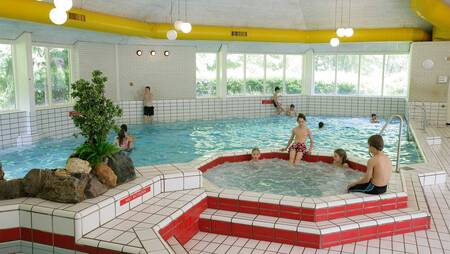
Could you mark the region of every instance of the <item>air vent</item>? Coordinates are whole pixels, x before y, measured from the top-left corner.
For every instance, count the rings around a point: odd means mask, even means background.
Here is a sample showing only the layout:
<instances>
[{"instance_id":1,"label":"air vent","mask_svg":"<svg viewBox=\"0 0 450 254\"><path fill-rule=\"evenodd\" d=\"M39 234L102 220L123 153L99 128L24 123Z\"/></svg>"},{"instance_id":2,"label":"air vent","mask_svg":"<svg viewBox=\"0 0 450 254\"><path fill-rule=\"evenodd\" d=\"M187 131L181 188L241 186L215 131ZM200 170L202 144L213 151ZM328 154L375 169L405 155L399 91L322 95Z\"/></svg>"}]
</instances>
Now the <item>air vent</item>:
<instances>
[{"instance_id":1,"label":"air vent","mask_svg":"<svg viewBox=\"0 0 450 254\"><path fill-rule=\"evenodd\" d=\"M69 18L70 20L74 20L82 22L86 22L86 17L85 15L69 12L68 15L69 13Z\"/></svg>"},{"instance_id":2,"label":"air vent","mask_svg":"<svg viewBox=\"0 0 450 254\"><path fill-rule=\"evenodd\" d=\"M241 31L231 31L231 36L238 37L247 37L247 32Z\"/></svg>"}]
</instances>

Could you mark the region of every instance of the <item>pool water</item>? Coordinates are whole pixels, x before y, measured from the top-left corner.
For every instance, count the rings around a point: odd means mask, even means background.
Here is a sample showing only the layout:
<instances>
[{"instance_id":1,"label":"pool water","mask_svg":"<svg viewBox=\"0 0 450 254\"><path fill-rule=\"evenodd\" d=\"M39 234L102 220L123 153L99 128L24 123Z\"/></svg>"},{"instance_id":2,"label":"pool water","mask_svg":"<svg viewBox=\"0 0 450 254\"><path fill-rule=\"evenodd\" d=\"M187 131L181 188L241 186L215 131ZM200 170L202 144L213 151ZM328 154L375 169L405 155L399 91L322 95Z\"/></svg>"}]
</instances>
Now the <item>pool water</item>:
<instances>
[{"instance_id":1,"label":"pool water","mask_svg":"<svg viewBox=\"0 0 450 254\"><path fill-rule=\"evenodd\" d=\"M316 197L327 196L346 193L346 185L359 179L365 173L350 169L337 168L330 164L319 162L312 163L303 161L299 164L294 166L290 165L287 161L278 159L271 159L252 162L226 163L211 169L204 174L204 177L215 185L221 188L234 189L245 191L261 192L284 195L293 196Z\"/></svg>"},{"instance_id":2,"label":"pool water","mask_svg":"<svg viewBox=\"0 0 450 254\"><path fill-rule=\"evenodd\" d=\"M291 133L292 128L296 126L296 119L285 116L274 116L265 118L245 119L230 119L168 123L156 123L149 125L129 125L128 132L136 138L135 149L130 155L136 166L155 165L160 164L188 162L208 152L224 150L249 149L256 147L271 147L280 148L286 146ZM371 124L368 118L328 117L307 117L308 127L312 130L315 142L314 150L330 153L337 148L345 148L349 155L368 159L367 139L370 135L377 134L383 125L383 121L378 124ZM80 136L63 139L43 139L32 145L19 148L6 149L0 152L0 160L3 164L5 175L8 179L22 177L32 168L49 168L64 167L67 159L77 146L85 140ZM416 145L413 141L407 141L405 127L401 147L401 163L416 163L422 161ZM387 129L384 135L385 139L385 150L390 157L395 159L398 125L392 124ZM320 121L325 122L325 127L319 130L317 126ZM114 137L112 133L109 140L113 141Z\"/></svg>"}]
</instances>

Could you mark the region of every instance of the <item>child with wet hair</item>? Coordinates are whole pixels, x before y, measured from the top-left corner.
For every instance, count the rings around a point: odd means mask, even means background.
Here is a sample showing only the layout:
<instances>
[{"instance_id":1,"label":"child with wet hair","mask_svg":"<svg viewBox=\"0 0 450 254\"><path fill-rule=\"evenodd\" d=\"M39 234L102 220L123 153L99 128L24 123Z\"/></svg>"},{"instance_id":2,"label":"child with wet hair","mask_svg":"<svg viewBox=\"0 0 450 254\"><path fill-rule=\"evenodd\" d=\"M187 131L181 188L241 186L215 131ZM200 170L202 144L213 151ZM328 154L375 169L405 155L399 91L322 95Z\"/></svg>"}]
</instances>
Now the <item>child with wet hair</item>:
<instances>
[{"instance_id":1,"label":"child with wet hair","mask_svg":"<svg viewBox=\"0 0 450 254\"><path fill-rule=\"evenodd\" d=\"M340 168L349 168L346 151L344 149L338 148L340 149L336 149L333 154L333 165Z\"/></svg>"}]
</instances>

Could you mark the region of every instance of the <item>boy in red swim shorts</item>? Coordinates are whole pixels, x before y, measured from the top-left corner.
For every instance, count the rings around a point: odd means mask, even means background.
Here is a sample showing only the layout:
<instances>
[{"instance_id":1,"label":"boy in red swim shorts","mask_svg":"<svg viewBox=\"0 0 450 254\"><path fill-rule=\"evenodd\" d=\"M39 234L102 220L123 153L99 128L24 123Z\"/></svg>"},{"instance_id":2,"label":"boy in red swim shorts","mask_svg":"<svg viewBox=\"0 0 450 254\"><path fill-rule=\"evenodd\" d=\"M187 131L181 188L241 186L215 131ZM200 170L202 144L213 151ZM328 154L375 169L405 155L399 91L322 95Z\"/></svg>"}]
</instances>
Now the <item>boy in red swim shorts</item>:
<instances>
[{"instance_id":1,"label":"boy in red swim shorts","mask_svg":"<svg viewBox=\"0 0 450 254\"><path fill-rule=\"evenodd\" d=\"M312 153L313 147L314 142L312 133L310 129L306 127L306 119L305 114L299 113L297 119L298 126L292 129L292 134L288 142L287 147L281 150L289 150L289 162L294 165L300 162L304 155ZM306 139L309 138L310 140L309 152L307 151L306 146ZM291 142L294 140L295 138L295 142Z\"/></svg>"}]
</instances>

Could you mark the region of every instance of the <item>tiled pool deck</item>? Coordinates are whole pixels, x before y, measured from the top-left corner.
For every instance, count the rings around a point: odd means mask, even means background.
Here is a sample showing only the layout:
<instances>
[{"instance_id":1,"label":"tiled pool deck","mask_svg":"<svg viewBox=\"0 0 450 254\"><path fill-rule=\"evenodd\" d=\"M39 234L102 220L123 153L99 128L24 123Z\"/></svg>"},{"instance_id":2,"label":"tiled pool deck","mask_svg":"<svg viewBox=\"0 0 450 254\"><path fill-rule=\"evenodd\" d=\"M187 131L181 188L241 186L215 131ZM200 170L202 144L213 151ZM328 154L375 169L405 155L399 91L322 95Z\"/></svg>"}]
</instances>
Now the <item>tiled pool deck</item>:
<instances>
[{"instance_id":1,"label":"tiled pool deck","mask_svg":"<svg viewBox=\"0 0 450 254\"><path fill-rule=\"evenodd\" d=\"M38 199L24 199L0 202L0 215L8 214L6 221L4 216L0 216L0 253L126 253L421 253L450 253L450 183L436 184L442 181L442 174L430 175L426 171L420 180L415 170L402 170L403 180L399 176L394 176L394 184L390 194L376 198L364 197L356 195L342 195L338 198L305 199L282 197L268 194L256 196L252 193L241 193L226 191L196 189L202 181L195 168L199 160L192 163L139 168L142 176L132 183L110 191L105 196L75 205L58 204ZM336 212L333 207L341 205L347 200L362 200L374 206L366 206L372 216L357 215L353 221L361 228L363 224L368 228L375 220L379 227L393 222L400 223L405 219L425 218L427 210L432 214L431 230L382 237L378 239L359 241L327 248L317 249L229 235L199 232L197 228L220 223L219 231L225 229L227 221L237 221L243 225L268 226L285 230L291 228L300 228L299 224L294 225L288 216L299 216L303 219L301 233L329 234L346 227L345 214ZM417 130L416 135L427 159L427 167L418 170L429 169L431 164L434 171L450 171L450 128L427 128L427 133ZM232 202L225 201L223 207L220 198L231 199L236 197L246 203L246 209L252 209L252 202L257 201L269 206L261 207L252 218L244 211L234 211ZM281 215L282 205L294 206L299 203L300 212ZM324 208L325 213L311 214L308 209L313 209L317 212ZM277 221L270 222L274 212L278 217ZM408 209L402 205L408 195ZM429 184L422 187L421 181ZM408 232L415 228L408 226ZM402 228L394 228L401 233Z\"/></svg>"}]
</instances>

